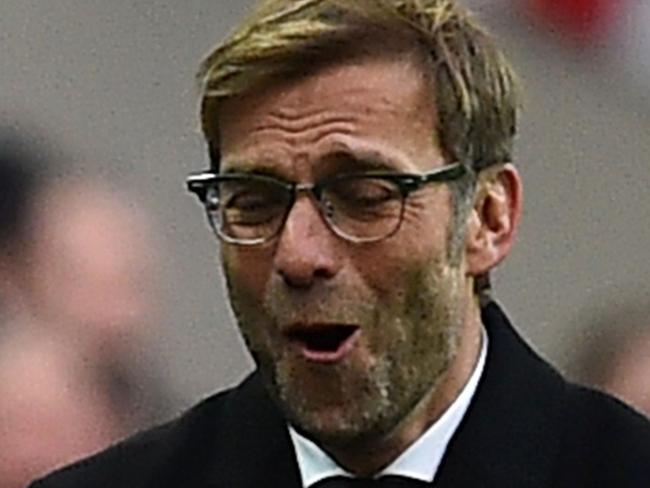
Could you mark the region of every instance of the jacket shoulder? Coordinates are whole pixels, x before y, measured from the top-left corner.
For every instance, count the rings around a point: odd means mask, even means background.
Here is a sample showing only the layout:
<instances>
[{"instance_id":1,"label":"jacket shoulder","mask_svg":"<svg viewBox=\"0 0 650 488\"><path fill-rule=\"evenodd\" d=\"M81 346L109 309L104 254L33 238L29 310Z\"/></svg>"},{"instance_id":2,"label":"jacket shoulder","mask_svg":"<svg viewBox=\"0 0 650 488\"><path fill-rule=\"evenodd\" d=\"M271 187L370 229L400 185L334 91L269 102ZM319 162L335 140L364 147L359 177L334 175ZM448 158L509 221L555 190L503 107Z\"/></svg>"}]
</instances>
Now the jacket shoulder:
<instances>
[{"instance_id":1,"label":"jacket shoulder","mask_svg":"<svg viewBox=\"0 0 650 488\"><path fill-rule=\"evenodd\" d=\"M198 475L207 463L206 456L214 451L214 445L218 440L221 421L228 404L237 396L239 388L222 391L204 400L174 420L137 434L114 445L99 453L63 468L31 484L29 488L74 488L78 487L109 488L127 487L136 488L154 486L183 486L185 482ZM175 480L184 480L179 485Z\"/></svg>"},{"instance_id":2,"label":"jacket shoulder","mask_svg":"<svg viewBox=\"0 0 650 488\"><path fill-rule=\"evenodd\" d=\"M582 386L568 384L565 425L562 443L562 452L559 472L564 481L560 486L599 486L640 487L650 486L650 421L623 403L608 395Z\"/></svg>"}]
</instances>

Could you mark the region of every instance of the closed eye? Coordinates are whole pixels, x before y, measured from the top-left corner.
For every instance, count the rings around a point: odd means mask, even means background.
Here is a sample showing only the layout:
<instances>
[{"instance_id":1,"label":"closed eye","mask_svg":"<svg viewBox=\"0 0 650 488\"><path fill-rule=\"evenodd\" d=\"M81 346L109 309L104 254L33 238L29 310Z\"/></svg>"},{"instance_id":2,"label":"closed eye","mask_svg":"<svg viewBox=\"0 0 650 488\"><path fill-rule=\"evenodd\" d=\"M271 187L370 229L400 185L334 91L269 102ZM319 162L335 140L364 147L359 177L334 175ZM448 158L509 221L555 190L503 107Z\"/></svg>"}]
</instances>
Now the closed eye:
<instances>
[{"instance_id":1,"label":"closed eye","mask_svg":"<svg viewBox=\"0 0 650 488\"><path fill-rule=\"evenodd\" d=\"M230 195L224 203L225 209L235 209L241 211L246 211L248 212L258 210L265 207L270 204L273 205L273 196L260 194L248 191Z\"/></svg>"},{"instance_id":2,"label":"closed eye","mask_svg":"<svg viewBox=\"0 0 650 488\"><path fill-rule=\"evenodd\" d=\"M361 207L367 207L379 205L396 199L400 199L401 195L398 187L389 181L378 178L371 178L359 177L338 181L328 189L328 196L333 199L336 203Z\"/></svg>"}]
</instances>

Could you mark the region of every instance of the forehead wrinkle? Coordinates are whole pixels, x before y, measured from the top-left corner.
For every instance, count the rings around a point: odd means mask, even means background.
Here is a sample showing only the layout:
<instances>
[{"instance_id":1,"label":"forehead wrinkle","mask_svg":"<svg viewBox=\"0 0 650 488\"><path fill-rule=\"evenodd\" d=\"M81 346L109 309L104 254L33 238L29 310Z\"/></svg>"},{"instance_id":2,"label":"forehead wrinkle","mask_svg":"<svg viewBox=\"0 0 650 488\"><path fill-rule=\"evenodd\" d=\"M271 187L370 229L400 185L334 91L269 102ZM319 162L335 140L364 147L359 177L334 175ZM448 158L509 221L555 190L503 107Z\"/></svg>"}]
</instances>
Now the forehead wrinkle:
<instances>
[{"instance_id":1,"label":"forehead wrinkle","mask_svg":"<svg viewBox=\"0 0 650 488\"><path fill-rule=\"evenodd\" d=\"M329 115L320 113L312 115L308 117L292 118L287 118L282 114L276 113L272 113L264 120L259 122L252 132L262 135L268 132L278 135L289 136L304 136L308 139L307 134L314 131L325 130L329 132L340 130L343 133L350 133L354 131L354 125L357 118L350 115L333 114Z\"/></svg>"},{"instance_id":2,"label":"forehead wrinkle","mask_svg":"<svg viewBox=\"0 0 650 488\"><path fill-rule=\"evenodd\" d=\"M281 91L274 92L271 88L265 95L275 97L275 103L264 113L259 113L261 119L267 118L282 125L296 129L303 124L308 129L312 124L325 123L336 118L350 123L359 122L377 115L402 117L404 109L409 113L417 112L421 107L421 88L415 97L407 96L408 100L403 97L401 90L390 95L370 89L366 84L354 85L361 73L347 72L354 68L342 64L338 69L348 71L327 73L313 79L308 79L297 85L292 85ZM332 82L339 84L333 91ZM323 98L323 92L327 93L327 97ZM415 80L408 80L410 85ZM371 87L373 80L369 80Z\"/></svg>"},{"instance_id":3,"label":"forehead wrinkle","mask_svg":"<svg viewBox=\"0 0 650 488\"><path fill-rule=\"evenodd\" d=\"M320 158L314 154L320 152L315 148L328 139L354 135L357 130L357 121L358 117L354 114L342 114L325 110L312 111L305 115L299 115L283 110L274 110L259 120L247 137L252 141L257 141L249 147L254 147L253 159L258 159L257 164L267 167L280 166L282 164L269 164L269 156L281 149L283 162L290 161L294 170L317 163ZM251 161L253 167L257 161Z\"/></svg>"}]
</instances>

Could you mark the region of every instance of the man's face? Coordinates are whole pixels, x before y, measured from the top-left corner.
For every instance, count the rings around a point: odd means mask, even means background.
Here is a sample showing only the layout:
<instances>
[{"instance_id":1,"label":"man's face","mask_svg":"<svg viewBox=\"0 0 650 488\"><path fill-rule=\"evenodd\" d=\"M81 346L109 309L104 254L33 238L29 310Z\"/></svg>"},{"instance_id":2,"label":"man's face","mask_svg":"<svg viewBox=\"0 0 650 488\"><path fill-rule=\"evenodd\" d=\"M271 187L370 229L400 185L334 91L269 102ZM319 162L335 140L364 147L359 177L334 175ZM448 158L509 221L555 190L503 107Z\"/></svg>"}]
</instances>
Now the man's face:
<instances>
[{"instance_id":1,"label":"man's face","mask_svg":"<svg viewBox=\"0 0 650 488\"><path fill-rule=\"evenodd\" d=\"M317 209L314 199L306 194L299 195L279 236L266 245L247 248L224 243L222 255L232 306L247 344L266 380L268 388L290 421L299 429L326 443L337 445L383 437L391 433L424 400L434 394L453 357L467 289L462 264L449 264L447 245L453 213L449 187L430 185L408 196L400 231L377 243L355 244L343 240L330 231ZM222 171L256 171L294 182L314 182L344 172L381 168L401 172L423 172L445 164L435 134L435 110L426 97L422 77L411 61L368 57L352 63L326 67L309 76L267 88L225 104L221 112Z\"/></svg>"}]
</instances>

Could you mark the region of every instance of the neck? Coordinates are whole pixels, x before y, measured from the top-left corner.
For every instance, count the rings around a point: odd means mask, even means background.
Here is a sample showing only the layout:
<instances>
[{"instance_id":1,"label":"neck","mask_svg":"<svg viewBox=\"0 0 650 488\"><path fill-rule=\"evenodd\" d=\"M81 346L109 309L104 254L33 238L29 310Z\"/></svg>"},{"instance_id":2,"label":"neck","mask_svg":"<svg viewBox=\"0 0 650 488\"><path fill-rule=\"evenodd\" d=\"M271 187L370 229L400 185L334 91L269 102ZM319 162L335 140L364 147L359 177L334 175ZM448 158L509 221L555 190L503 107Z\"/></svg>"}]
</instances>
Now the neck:
<instances>
[{"instance_id":1,"label":"neck","mask_svg":"<svg viewBox=\"0 0 650 488\"><path fill-rule=\"evenodd\" d=\"M379 472L396 459L444 414L459 395L471 376L479 357L482 339L481 331L480 308L477 301L473 300L461 330L458 349L446 373L436 385L421 399L407 416L387 435L381 438L366 439L346 446L324 447L337 462L337 463L356 476L369 477Z\"/></svg>"}]
</instances>

